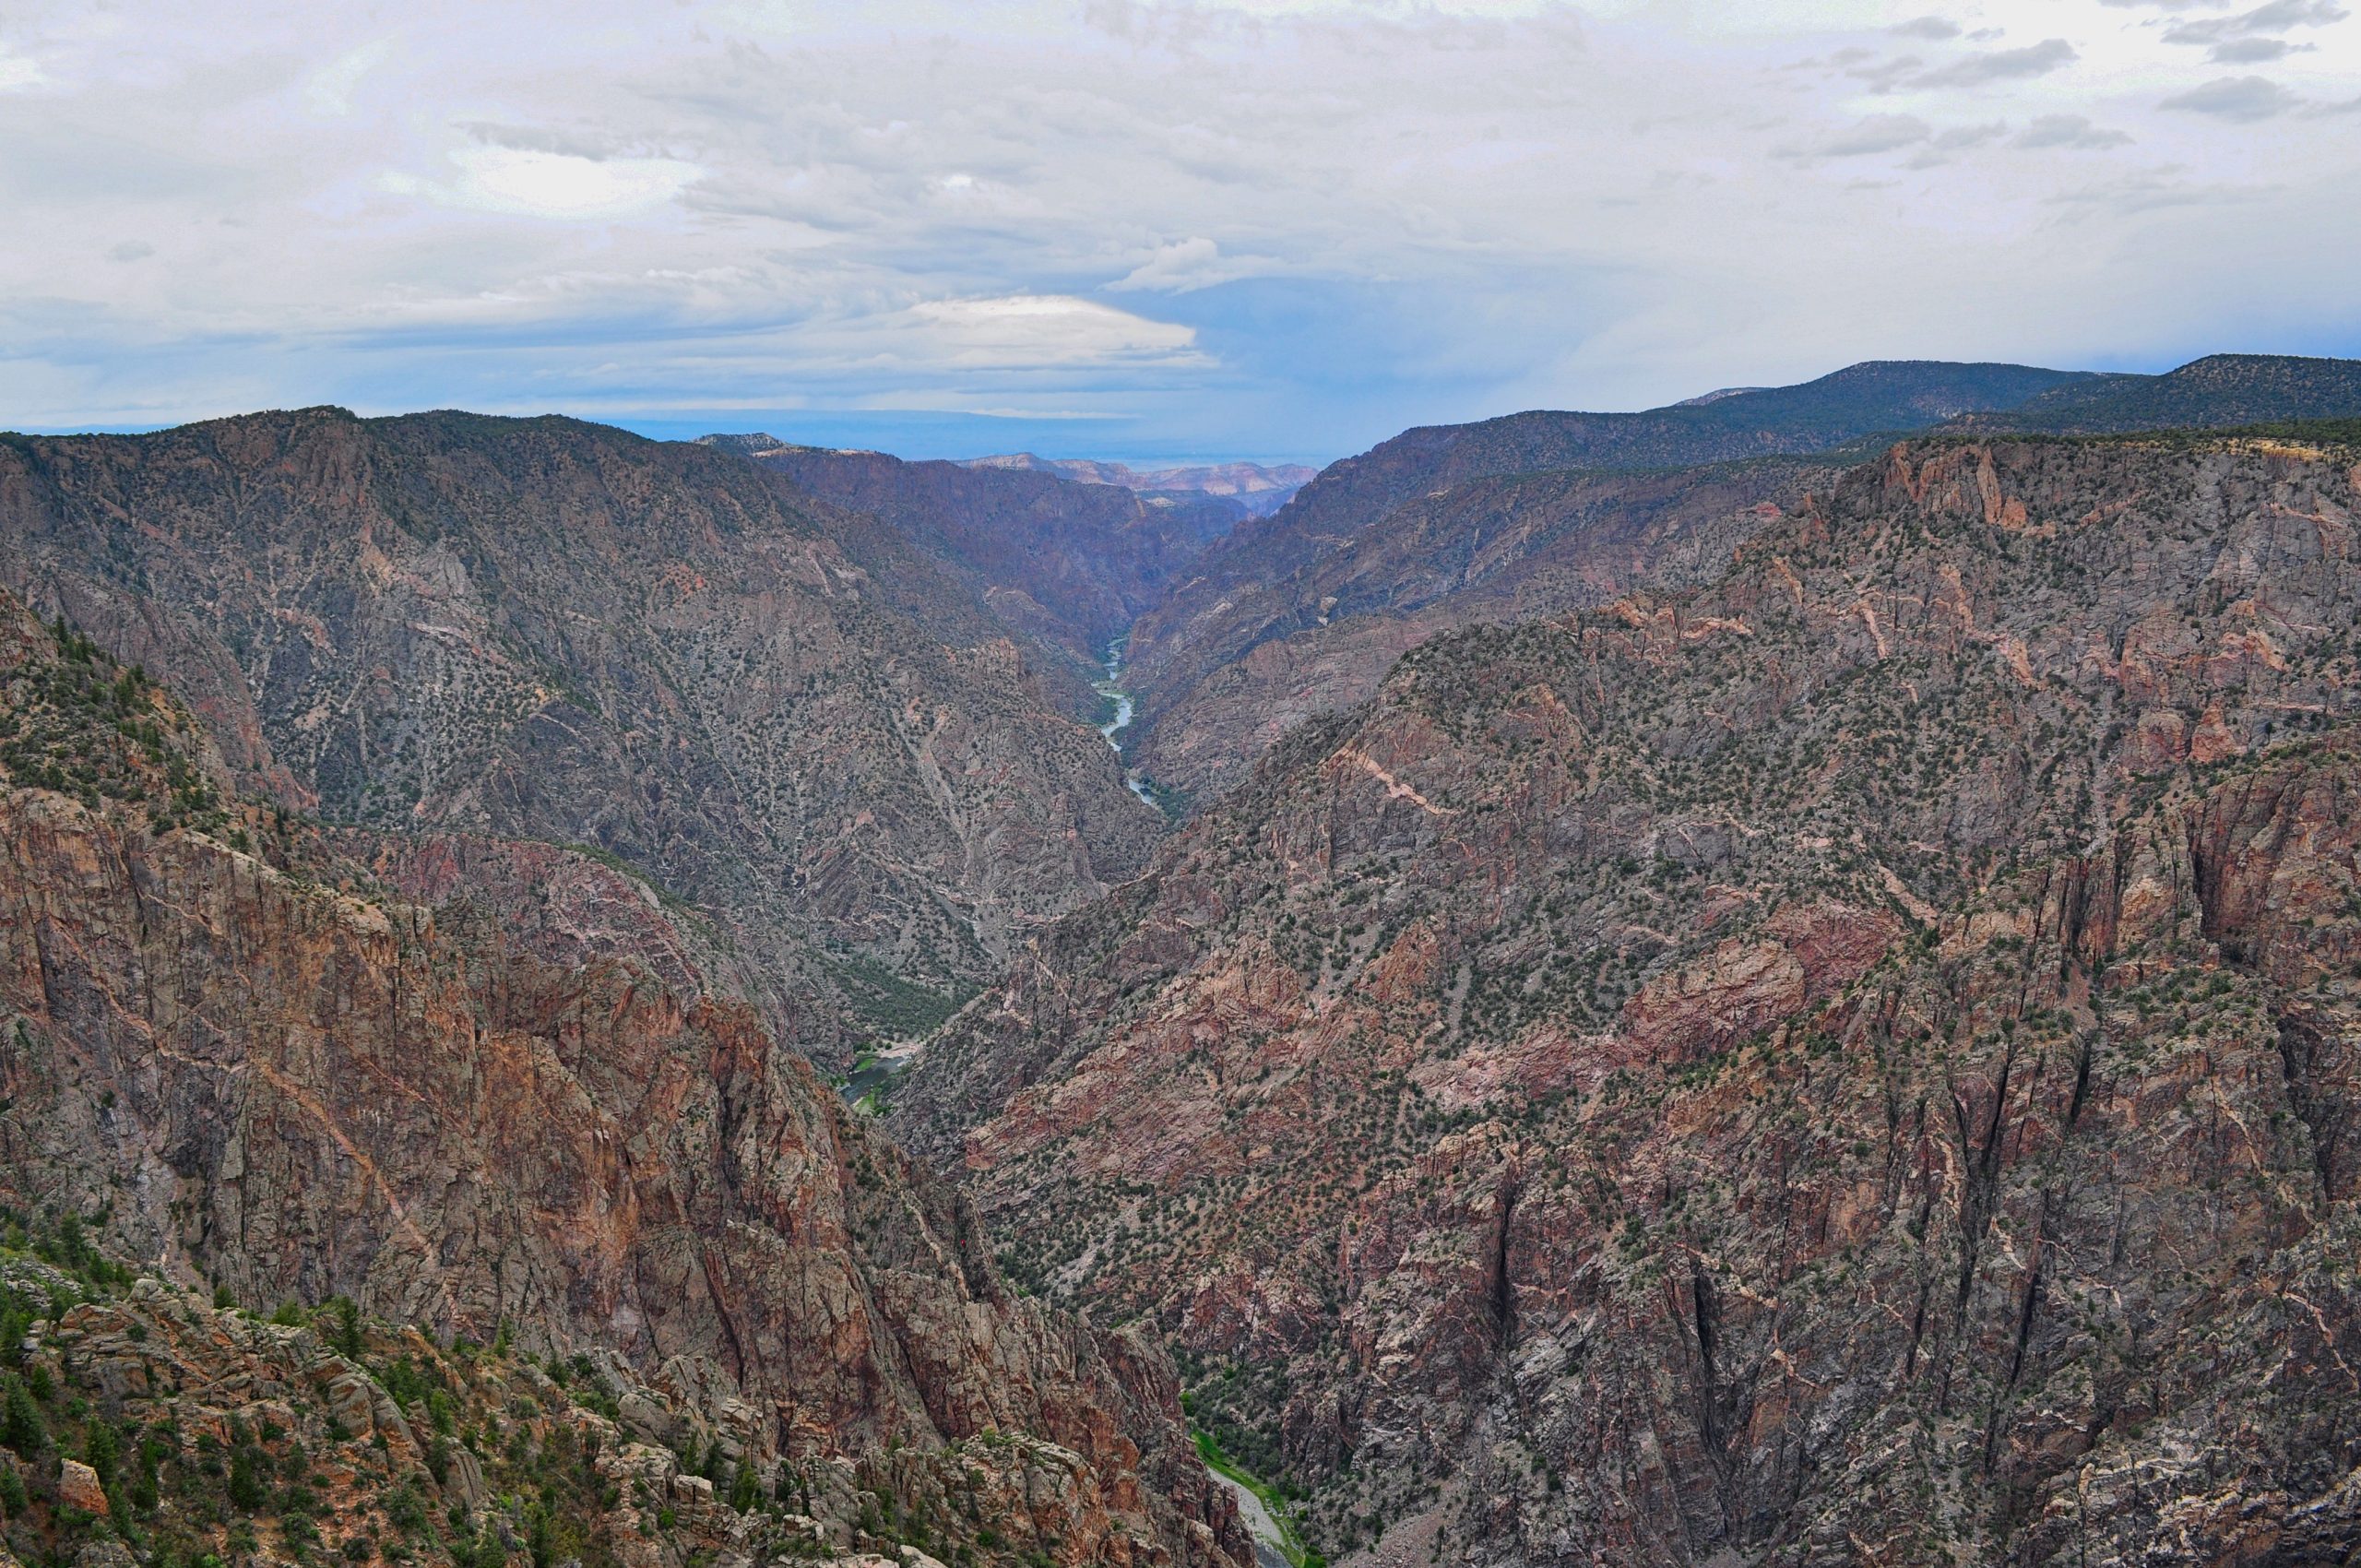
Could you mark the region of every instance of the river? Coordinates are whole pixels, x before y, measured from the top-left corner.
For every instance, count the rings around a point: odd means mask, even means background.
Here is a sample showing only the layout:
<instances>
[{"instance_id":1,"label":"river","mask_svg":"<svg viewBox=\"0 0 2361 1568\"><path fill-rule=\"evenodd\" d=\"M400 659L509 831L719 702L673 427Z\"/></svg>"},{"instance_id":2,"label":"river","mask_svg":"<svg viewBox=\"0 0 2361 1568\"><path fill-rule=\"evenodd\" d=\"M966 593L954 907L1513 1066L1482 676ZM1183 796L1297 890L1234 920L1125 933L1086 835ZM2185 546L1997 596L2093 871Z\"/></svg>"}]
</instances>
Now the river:
<instances>
[{"instance_id":1,"label":"river","mask_svg":"<svg viewBox=\"0 0 2361 1568\"><path fill-rule=\"evenodd\" d=\"M1252 1541L1259 1568L1292 1568L1283 1530L1257 1494L1243 1484L1207 1465L1206 1473L1218 1484L1231 1492L1237 1503L1241 1521Z\"/></svg>"},{"instance_id":2,"label":"river","mask_svg":"<svg viewBox=\"0 0 2361 1568\"><path fill-rule=\"evenodd\" d=\"M1123 655L1127 639L1121 636L1108 646L1105 677L1094 683L1094 690L1114 702L1114 713L1109 721L1097 726L1103 738L1120 758L1123 748L1119 733L1130 725L1135 709L1134 698L1121 686ZM1142 801L1152 805L1156 803L1136 768L1124 771L1127 787Z\"/></svg>"}]
</instances>

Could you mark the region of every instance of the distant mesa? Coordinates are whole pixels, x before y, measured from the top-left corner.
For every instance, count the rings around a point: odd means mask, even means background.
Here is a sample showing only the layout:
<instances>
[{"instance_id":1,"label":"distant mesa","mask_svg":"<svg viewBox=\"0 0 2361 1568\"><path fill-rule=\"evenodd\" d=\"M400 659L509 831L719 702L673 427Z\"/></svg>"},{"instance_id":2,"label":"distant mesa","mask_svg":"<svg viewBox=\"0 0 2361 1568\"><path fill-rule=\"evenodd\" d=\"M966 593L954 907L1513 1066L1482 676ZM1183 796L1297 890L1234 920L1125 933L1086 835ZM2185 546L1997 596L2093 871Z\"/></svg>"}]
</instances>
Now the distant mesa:
<instances>
[{"instance_id":1,"label":"distant mesa","mask_svg":"<svg viewBox=\"0 0 2361 1568\"><path fill-rule=\"evenodd\" d=\"M1105 485L1135 492L1155 505L1209 496L1235 500L1246 517L1265 517L1280 508L1320 470L1299 464L1265 465L1243 461L1140 470L1122 463L1082 458L1049 458L1026 452L955 460L955 466L965 469L1038 473L1079 483ZM888 455L867 448L826 447L787 442L766 433L716 433L697 438L699 443L760 457L829 455L850 457L882 457Z\"/></svg>"},{"instance_id":2,"label":"distant mesa","mask_svg":"<svg viewBox=\"0 0 2361 1568\"><path fill-rule=\"evenodd\" d=\"M1303 464L1268 466L1244 461L1141 470L1121 463L1074 458L1045 458L1029 452L983 457L964 461L963 467L1024 470L1053 474L1078 482L1110 485L1147 494L1184 493L1228 497L1239 501L1252 516L1264 516L1278 509L1319 471Z\"/></svg>"}]
</instances>

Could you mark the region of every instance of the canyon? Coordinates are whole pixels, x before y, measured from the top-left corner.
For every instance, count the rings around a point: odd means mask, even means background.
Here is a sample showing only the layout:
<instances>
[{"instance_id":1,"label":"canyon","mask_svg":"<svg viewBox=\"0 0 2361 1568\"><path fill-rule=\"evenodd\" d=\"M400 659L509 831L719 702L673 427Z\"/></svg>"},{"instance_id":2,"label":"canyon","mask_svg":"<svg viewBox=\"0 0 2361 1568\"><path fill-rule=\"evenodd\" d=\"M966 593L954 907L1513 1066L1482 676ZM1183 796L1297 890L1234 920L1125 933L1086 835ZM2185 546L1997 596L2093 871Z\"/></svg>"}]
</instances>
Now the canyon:
<instances>
[{"instance_id":1,"label":"canyon","mask_svg":"<svg viewBox=\"0 0 2361 1568\"><path fill-rule=\"evenodd\" d=\"M7 436L0 451L0 1078L1 1552L87 1567L383 1557L440 1563L1197 1565L2316 1562L2361 1551L2359 1157L2361 365L2222 355L2154 378L1896 361L1633 414L1533 413L1408 433L1311 476L1246 465L1158 472L1032 457L929 463L741 435L662 443L568 420L280 411L133 436Z\"/></svg>"}]
</instances>

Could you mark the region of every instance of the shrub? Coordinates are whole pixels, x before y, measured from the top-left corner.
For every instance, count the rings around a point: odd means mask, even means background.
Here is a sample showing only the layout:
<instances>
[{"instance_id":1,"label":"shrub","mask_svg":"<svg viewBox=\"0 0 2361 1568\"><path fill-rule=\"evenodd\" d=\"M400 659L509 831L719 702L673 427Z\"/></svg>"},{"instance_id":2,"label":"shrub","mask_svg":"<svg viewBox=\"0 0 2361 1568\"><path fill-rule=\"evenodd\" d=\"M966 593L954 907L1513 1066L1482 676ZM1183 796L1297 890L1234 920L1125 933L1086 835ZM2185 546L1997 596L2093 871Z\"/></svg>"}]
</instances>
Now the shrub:
<instances>
[{"instance_id":1,"label":"shrub","mask_svg":"<svg viewBox=\"0 0 2361 1568\"><path fill-rule=\"evenodd\" d=\"M267 1498L266 1485L259 1472L255 1449L241 1446L232 1455L228 1484L229 1497L232 1503L242 1509L251 1511L262 1507Z\"/></svg>"}]
</instances>

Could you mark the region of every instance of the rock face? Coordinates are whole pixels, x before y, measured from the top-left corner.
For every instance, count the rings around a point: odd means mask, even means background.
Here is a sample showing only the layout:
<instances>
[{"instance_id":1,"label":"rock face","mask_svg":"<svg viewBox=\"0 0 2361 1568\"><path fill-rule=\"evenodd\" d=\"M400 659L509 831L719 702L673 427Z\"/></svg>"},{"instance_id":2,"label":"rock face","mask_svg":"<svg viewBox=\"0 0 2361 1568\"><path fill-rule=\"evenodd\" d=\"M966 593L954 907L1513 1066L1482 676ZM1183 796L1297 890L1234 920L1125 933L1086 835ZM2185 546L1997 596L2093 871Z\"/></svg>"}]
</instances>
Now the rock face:
<instances>
[{"instance_id":1,"label":"rock face","mask_svg":"<svg viewBox=\"0 0 2361 1568\"><path fill-rule=\"evenodd\" d=\"M663 1397L591 1357L540 1361L499 1347L444 1346L424 1334L338 1313L275 1313L267 1322L151 1277L77 1284L91 1298L37 1325L16 1366L50 1394L10 1427L17 1451L0 1455L24 1490L5 1521L6 1542L40 1561L135 1562L109 1532L125 1531L153 1558L183 1561L212 1556L273 1563L375 1557L458 1565L525 1550L535 1559L660 1568L704 1562L740 1568L786 1558L866 1567L934 1561L1084 1561L1140 1565L1162 1560L1153 1543L1133 1538L1091 1468L1074 1454L1036 1438L1007 1436L860 1456L773 1458L739 1447L728 1434L672 1420Z\"/></svg>"},{"instance_id":2,"label":"rock face","mask_svg":"<svg viewBox=\"0 0 2361 1568\"><path fill-rule=\"evenodd\" d=\"M1242 525L1204 556L1191 576L1135 632L1134 670L1153 696L1170 682L1168 664L1183 663L1192 681L1244 651L1240 647L1191 656L1189 629L1236 592L1284 584L1339 546L1383 524L1401 506L1480 479L1565 469L1659 469L1820 452L1876 433L1925 428L1965 410L2009 409L2046 391L2085 379L2076 374L2011 365L1896 362L1861 363L1797 386L1748 390L1638 413L1530 411L1465 425L1413 428L1358 456L1328 465L1279 513Z\"/></svg>"},{"instance_id":3,"label":"rock face","mask_svg":"<svg viewBox=\"0 0 2361 1568\"><path fill-rule=\"evenodd\" d=\"M349 825L581 843L619 857L710 915L742 951L768 1024L825 1060L844 1057L843 1002L935 1003L989 977L1016 934L1138 870L1161 825L1124 787L1108 747L1039 684L1011 631L963 580L889 529L816 502L733 454L558 420L506 421L452 414L364 422L330 410L242 418L145 436L27 438L0 448L0 576L44 618L58 612L116 656L168 678L204 717L243 790Z\"/></svg>"},{"instance_id":4,"label":"rock face","mask_svg":"<svg viewBox=\"0 0 2361 1568\"><path fill-rule=\"evenodd\" d=\"M866 1465L911 1449L913 1487L934 1455L1003 1433L1032 1443L1058 1476L1059 1521L1027 1542L1066 1562L1225 1563L1244 1555L1229 1504L1211 1492L1180 1422L1170 1366L1145 1341L1091 1330L1003 1289L964 1207L876 1134L700 968L701 942L672 928L643 883L548 847L317 833L208 791L193 725L168 699L70 633L55 638L18 616L0 652L8 741L0 821L0 1196L21 1209L105 1215L107 1247L184 1280L212 1280L244 1301L352 1299L368 1313L483 1343L500 1334L538 1353L601 1355L641 1387L643 1425L667 1442L697 1431L762 1466L842 1457Z\"/></svg>"},{"instance_id":5,"label":"rock face","mask_svg":"<svg viewBox=\"0 0 2361 1568\"><path fill-rule=\"evenodd\" d=\"M970 1184L1016 1274L1110 1319L1148 1315L1180 1344L1198 1417L1236 1454L1311 1485L1315 1543L1387 1562L1839 1564L2342 1562L2361 1541L2361 1292L2355 1280L2361 731L2361 449L2254 440L1904 444L1751 536L1718 581L1548 620L1442 636L1406 654L1369 703L1295 730L1252 779L1172 839L1147 875L1041 934L1007 980L934 1042L897 1099L897 1130Z\"/></svg>"}]
</instances>

